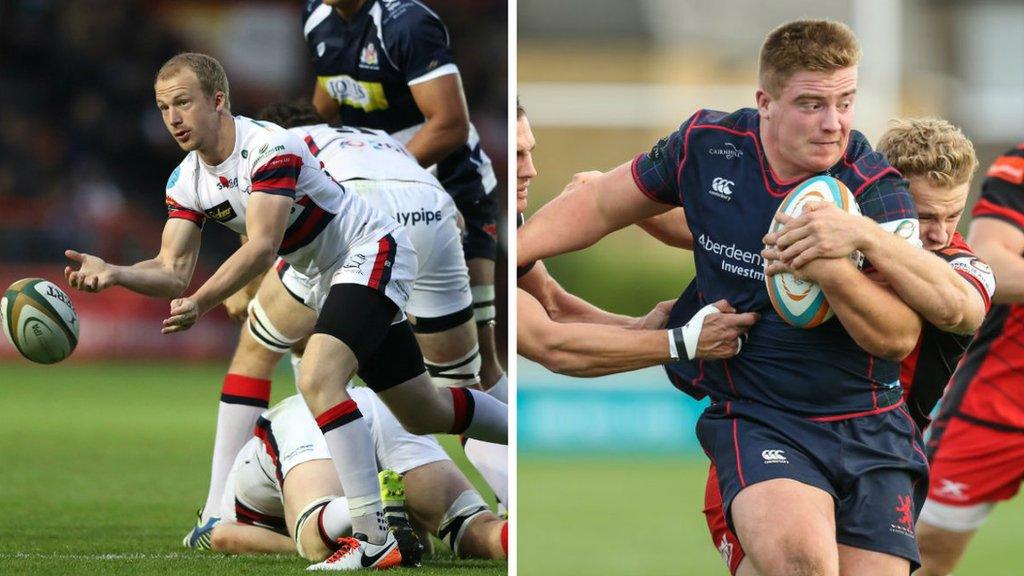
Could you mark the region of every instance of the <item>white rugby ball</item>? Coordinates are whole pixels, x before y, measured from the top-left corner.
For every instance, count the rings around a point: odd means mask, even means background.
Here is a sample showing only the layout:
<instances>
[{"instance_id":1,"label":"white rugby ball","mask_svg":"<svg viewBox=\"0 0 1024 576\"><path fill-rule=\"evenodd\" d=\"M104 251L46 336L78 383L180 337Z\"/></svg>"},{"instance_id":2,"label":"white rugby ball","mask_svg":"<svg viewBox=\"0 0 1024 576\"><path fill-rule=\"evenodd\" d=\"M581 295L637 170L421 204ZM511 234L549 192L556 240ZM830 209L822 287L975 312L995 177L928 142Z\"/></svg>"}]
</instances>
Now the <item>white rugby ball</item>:
<instances>
[{"instance_id":1,"label":"white rugby ball","mask_svg":"<svg viewBox=\"0 0 1024 576\"><path fill-rule=\"evenodd\" d=\"M802 328L812 328L818 326L831 318L834 314L818 283L800 279L787 272L771 276L765 275L765 282L773 307L782 319L791 325ZM786 196L775 214L784 214L794 217L799 217L808 202L830 202L847 212L853 214L861 214L853 193L840 181L830 176L816 176L800 184ZM773 219L768 232L781 232L784 227Z\"/></svg>"},{"instance_id":2,"label":"white rugby ball","mask_svg":"<svg viewBox=\"0 0 1024 576\"><path fill-rule=\"evenodd\" d=\"M53 283L40 278L29 278L17 281L8 288L0 302L0 322L9 341L25 358L37 363L52 364L67 358L76 347L79 334L78 316L69 296Z\"/></svg>"}]
</instances>

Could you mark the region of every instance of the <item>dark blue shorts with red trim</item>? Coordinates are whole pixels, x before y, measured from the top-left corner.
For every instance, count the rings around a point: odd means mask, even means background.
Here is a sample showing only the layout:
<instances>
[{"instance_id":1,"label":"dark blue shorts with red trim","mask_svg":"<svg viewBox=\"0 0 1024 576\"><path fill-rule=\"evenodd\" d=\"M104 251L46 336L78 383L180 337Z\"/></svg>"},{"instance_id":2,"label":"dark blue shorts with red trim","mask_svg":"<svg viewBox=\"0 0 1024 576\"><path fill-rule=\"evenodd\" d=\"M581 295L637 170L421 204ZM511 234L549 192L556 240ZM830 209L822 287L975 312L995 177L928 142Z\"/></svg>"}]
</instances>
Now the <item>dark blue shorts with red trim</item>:
<instances>
[{"instance_id":1,"label":"dark blue shorts with red trim","mask_svg":"<svg viewBox=\"0 0 1024 576\"><path fill-rule=\"evenodd\" d=\"M736 495L747 486L768 480L786 478L816 487L829 493L834 498L838 543L909 559L915 570L921 563L914 528L928 489L928 467L921 436L901 402L876 414L844 419L821 421L784 412L758 404L741 402L721 402L709 405L698 421L697 432L701 445L716 467L728 528L734 530L730 507Z\"/></svg>"}]
</instances>

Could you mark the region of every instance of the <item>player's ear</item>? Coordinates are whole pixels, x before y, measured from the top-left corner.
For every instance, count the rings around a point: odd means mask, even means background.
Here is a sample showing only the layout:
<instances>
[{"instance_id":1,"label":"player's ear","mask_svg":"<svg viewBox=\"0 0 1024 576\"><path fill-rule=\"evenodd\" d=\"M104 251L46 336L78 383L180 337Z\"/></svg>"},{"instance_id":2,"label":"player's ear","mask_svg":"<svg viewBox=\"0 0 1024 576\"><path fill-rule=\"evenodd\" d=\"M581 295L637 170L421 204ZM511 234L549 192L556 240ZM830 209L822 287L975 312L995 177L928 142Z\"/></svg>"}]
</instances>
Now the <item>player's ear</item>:
<instances>
[{"instance_id":1,"label":"player's ear","mask_svg":"<svg viewBox=\"0 0 1024 576\"><path fill-rule=\"evenodd\" d=\"M226 99L226 94L222 91L217 91L214 96L215 105L215 109L218 113L225 109Z\"/></svg>"},{"instance_id":2,"label":"player's ear","mask_svg":"<svg viewBox=\"0 0 1024 576\"><path fill-rule=\"evenodd\" d=\"M759 113L762 120L769 120L769 112L768 107L772 99L770 95L763 89L759 88L756 93L755 97Z\"/></svg>"}]
</instances>

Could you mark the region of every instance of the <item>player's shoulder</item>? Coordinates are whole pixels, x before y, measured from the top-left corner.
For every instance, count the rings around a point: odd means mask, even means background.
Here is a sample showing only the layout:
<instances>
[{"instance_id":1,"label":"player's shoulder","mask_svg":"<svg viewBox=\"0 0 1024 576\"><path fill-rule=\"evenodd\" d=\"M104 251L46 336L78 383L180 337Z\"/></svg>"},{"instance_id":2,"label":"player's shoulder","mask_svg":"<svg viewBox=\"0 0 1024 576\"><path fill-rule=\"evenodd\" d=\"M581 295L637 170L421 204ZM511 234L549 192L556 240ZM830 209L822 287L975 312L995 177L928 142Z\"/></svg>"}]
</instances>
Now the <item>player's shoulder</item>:
<instances>
[{"instance_id":1,"label":"player's shoulder","mask_svg":"<svg viewBox=\"0 0 1024 576\"><path fill-rule=\"evenodd\" d=\"M407 32L411 31L425 22L432 22L443 23L439 15L425 5L415 0L372 0L375 4L370 11L379 10L381 26L387 31Z\"/></svg>"},{"instance_id":2,"label":"player's shoulder","mask_svg":"<svg viewBox=\"0 0 1024 576\"><path fill-rule=\"evenodd\" d=\"M732 112L728 112L708 109L699 109L687 122L696 129L728 130L745 133L754 130L757 126L759 117L756 109L748 108L742 108Z\"/></svg>"},{"instance_id":3,"label":"player's shoulder","mask_svg":"<svg viewBox=\"0 0 1024 576\"><path fill-rule=\"evenodd\" d=\"M884 154L874 150L865 136L860 131L852 130L847 148L841 160L832 170L834 176L841 180L856 195L868 186L873 184L880 183L896 186L903 181L902 176L888 161Z\"/></svg>"},{"instance_id":4,"label":"player's shoulder","mask_svg":"<svg viewBox=\"0 0 1024 576\"><path fill-rule=\"evenodd\" d=\"M238 135L241 139L241 155L243 160L251 165L257 165L263 161L285 152L296 153L301 152L303 148L302 138L290 131L270 122L248 118L243 116L236 116L236 125L238 129Z\"/></svg>"},{"instance_id":5,"label":"player's shoulder","mask_svg":"<svg viewBox=\"0 0 1024 576\"><path fill-rule=\"evenodd\" d=\"M187 154L183 159L171 172L166 183L165 187L168 192L184 190L192 180L190 176L197 168L197 152L193 151Z\"/></svg>"},{"instance_id":6,"label":"player's shoulder","mask_svg":"<svg viewBox=\"0 0 1024 576\"><path fill-rule=\"evenodd\" d=\"M1024 187L1024 141L1012 149L1007 151L1002 154L991 164L986 173L986 180L999 181L1003 181L1009 184L1017 186Z\"/></svg>"}]
</instances>

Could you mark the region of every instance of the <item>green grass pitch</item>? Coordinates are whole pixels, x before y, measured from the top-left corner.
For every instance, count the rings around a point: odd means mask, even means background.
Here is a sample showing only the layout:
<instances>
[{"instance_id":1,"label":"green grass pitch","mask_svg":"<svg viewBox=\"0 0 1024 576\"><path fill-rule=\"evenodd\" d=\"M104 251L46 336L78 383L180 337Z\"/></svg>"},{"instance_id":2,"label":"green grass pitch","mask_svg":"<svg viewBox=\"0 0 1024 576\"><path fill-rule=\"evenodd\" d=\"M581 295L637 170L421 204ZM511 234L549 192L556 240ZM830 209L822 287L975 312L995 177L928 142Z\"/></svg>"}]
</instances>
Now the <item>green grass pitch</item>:
<instances>
[{"instance_id":1,"label":"green grass pitch","mask_svg":"<svg viewBox=\"0 0 1024 576\"><path fill-rule=\"evenodd\" d=\"M296 556L233 557L184 549L179 542L194 520L194 511L205 499L220 383L228 363L202 364L138 364L98 363L39 366L18 360L0 362L0 511L0 574L155 574L300 574L309 563ZM493 576L507 573L504 562L455 561L443 544L436 556L412 574ZM274 401L295 392L289 373L280 369L274 388ZM467 466L458 447L450 451L465 471ZM480 488L485 486L475 473L469 477ZM449 448L457 444L449 439L441 439Z\"/></svg>"},{"instance_id":2,"label":"green grass pitch","mask_svg":"<svg viewBox=\"0 0 1024 576\"><path fill-rule=\"evenodd\" d=\"M703 459L635 459L605 460L541 459L520 455L518 462L518 544L518 576L562 575L583 576L728 576L728 571L710 540L702 511L707 465ZM999 506L976 536L955 574L977 576L1019 576L1024 574L1024 556L1018 554L1024 527L1024 502L1020 497Z\"/></svg>"}]
</instances>

